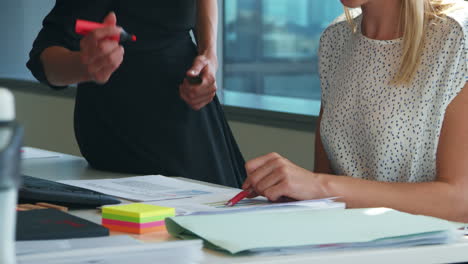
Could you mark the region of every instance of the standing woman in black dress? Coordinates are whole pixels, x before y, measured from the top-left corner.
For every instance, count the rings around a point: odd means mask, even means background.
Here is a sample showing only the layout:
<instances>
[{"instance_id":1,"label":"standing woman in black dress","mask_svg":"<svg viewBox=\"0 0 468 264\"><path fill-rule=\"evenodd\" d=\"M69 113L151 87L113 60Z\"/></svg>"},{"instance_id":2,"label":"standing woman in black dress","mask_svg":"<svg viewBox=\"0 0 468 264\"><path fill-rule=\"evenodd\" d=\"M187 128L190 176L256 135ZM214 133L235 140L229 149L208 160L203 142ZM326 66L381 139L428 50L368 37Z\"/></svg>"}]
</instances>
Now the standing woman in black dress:
<instances>
[{"instance_id":1,"label":"standing woman in black dress","mask_svg":"<svg viewBox=\"0 0 468 264\"><path fill-rule=\"evenodd\" d=\"M82 154L94 168L105 170L138 174L161 174L171 176L181 176L235 187L239 187L245 178L244 160L234 139L215 93L216 89L215 74L217 68L216 45L217 19L217 0L175 0L165 1L143 0L57 0L55 6L43 21L43 26L34 43L27 66L38 80L56 89L62 89L71 84L78 83L74 119L75 135ZM94 31L83 38L74 32L76 18L106 23L106 27ZM119 26L137 36L137 42L119 44L106 38L120 32ZM186 77L200 75L202 84L191 84ZM194 44L188 32L195 28L198 45Z\"/></svg>"}]
</instances>

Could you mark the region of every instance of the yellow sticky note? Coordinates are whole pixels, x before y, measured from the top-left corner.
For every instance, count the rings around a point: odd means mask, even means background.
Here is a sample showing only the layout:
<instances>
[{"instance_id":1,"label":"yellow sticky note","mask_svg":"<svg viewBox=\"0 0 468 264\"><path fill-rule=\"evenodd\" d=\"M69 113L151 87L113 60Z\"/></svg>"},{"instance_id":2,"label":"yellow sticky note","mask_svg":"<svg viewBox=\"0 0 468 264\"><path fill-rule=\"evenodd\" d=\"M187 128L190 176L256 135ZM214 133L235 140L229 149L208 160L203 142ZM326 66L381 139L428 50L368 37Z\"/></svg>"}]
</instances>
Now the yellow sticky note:
<instances>
[{"instance_id":1,"label":"yellow sticky note","mask_svg":"<svg viewBox=\"0 0 468 264\"><path fill-rule=\"evenodd\" d=\"M110 214L142 218L143 217L149 217L163 215L175 215L175 209L173 208L146 204L140 203L134 203L130 204L111 206L107 206L102 208L102 212Z\"/></svg>"}]
</instances>

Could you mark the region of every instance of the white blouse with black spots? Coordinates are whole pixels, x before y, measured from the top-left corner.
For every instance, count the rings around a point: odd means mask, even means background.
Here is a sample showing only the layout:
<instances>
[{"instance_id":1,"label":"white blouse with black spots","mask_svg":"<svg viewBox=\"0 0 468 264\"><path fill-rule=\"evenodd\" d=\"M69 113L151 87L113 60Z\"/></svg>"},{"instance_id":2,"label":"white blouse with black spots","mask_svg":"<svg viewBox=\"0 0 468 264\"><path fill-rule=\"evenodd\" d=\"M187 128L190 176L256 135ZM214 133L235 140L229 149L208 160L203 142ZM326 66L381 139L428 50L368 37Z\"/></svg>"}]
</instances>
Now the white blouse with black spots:
<instances>
[{"instance_id":1,"label":"white blouse with black spots","mask_svg":"<svg viewBox=\"0 0 468 264\"><path fill-rule=\"evenodd\" d=\"M399 86L389 85L400 65L402 40L376 40L365 37L361 32L361 14L354 19L359 28L354 35L346 21L338 21L327 28L320 39L319 64L322 92L322 102L323 112L320 131L322 142L335 174L388 182L416 182L433 181L436 176L436 152L445 112L448 105L461 90L468 80L467 54L468 46L468 7L453 12L443 19L438 19L429 25L420 67L410 85Z\"/></svg>"}]
</instances>

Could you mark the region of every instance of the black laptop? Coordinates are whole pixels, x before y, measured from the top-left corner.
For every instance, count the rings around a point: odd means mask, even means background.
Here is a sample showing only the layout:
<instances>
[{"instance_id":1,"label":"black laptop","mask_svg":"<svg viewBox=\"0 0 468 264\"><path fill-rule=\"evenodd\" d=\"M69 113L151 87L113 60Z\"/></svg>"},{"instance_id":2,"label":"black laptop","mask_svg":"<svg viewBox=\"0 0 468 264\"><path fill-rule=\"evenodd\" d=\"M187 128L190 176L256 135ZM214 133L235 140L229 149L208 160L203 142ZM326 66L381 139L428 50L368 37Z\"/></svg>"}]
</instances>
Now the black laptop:
<instances>
[{"instance_id":1,"label":"black laptop","mask_svg":"<svg viewBox=\"0 0 468 264\"><path fill-rule=\"evenodd\" d=\"M34 177L23 175L22 177L23 183L19 190L19 203L27 203L46 202L54 204L66 206L72 208L93 208L104 205L115 204L119 204L121 201L117 198L94 191L57 182Z\"/></svg>"}]
</instances>

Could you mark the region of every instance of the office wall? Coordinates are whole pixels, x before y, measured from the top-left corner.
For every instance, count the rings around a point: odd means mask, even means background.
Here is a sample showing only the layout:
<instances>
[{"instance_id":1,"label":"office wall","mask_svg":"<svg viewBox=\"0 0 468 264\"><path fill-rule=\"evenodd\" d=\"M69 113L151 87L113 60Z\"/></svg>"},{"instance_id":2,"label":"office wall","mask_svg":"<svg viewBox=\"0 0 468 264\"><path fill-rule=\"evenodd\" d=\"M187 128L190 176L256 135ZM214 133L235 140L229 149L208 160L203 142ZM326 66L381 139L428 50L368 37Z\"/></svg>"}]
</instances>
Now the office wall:
<instances>
[{"instance_id":1,"label":"office wall","mask_svg":"<svg viewBox=\"0 0 468 264\"><path fill-rule=\"evenodd\" d=\"M25 66L28 57L28 53L31 48L34 39L41 27L42 20L52 7L55 2L54 0L0 0L0 31L2 34L2 41L0 41L0 77L16 78L23 79L28 79L33 80L32 76Z\"/></svg>"},{"instance_id":2,"label":"office wall","mask_svg":"<svg viewBox=\"0 0 468 264\"><path fill-rule=\"evenodd\" d=\"M230 121L230 125L233 131L235 137L245 158L248 159L254 158L271 152L276 152L286 157L290 160L308 169L313 169L314 153L314 143L315 137L314 133L294 130L290 129L278 128L238 122Z\"/></svg>"},{"instance_id":3,"label":"office wall","mask_svg":"<svg viewBox=\"0 0 468 264\"><path fill-rule=\"evenodd\" d=\"M25 144L31 146L43 148L76 155L80 155L74 136L73 129L73 111L74 103L73 99L40 95L22 92L14 92L16 99L17 116L19 121L25 126ZM231 127L238 142L240 148L246 159L250 159L267 153L275 151L304 167L311 169L313 168L313 163L314 133L256 125L240 122L230 122Z\"/></svg>"}]
</instances>

